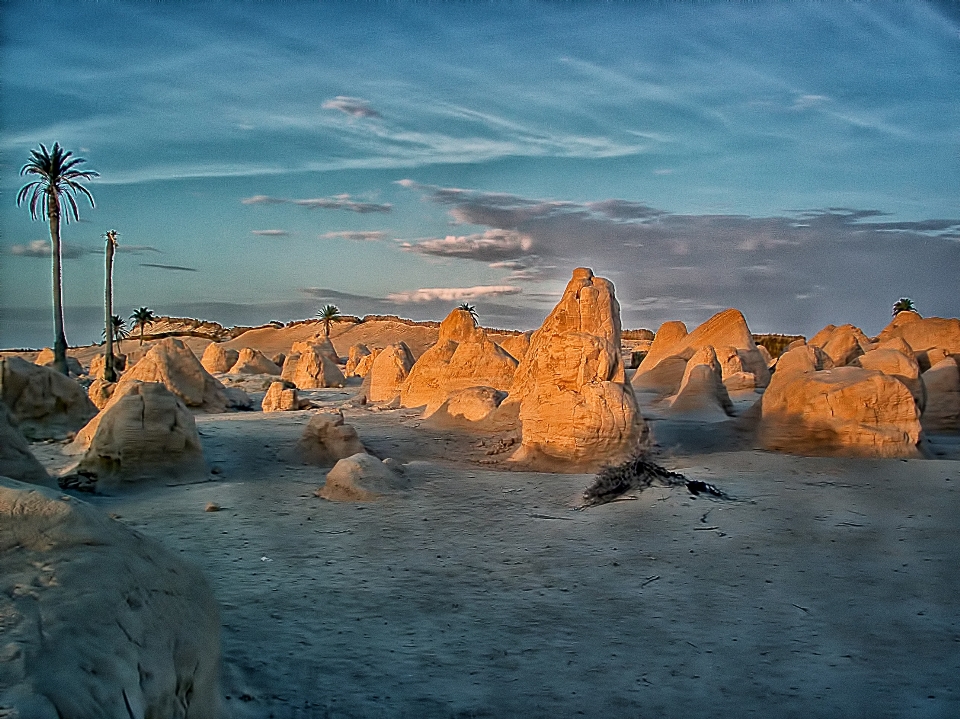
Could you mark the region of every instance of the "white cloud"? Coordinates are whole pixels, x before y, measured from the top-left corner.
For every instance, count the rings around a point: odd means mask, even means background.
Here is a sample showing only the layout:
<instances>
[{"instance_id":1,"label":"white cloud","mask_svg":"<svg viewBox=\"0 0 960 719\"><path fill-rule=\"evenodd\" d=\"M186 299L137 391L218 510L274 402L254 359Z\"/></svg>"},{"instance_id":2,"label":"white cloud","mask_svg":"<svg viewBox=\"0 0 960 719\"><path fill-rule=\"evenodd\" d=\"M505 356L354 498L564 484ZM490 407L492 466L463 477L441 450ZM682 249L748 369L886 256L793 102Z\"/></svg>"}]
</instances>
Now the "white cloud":
<instances>
[{"instance_id":1,"label":"white cloud","mask_svg":"<svg viewBox=\"0 0 960 719\"><path fill-rule=\"evenodd\" d=\"M385 239L386 233L382 231L335 231L333 232L328 232L320 236L320 239L344 239L360 241L375 241Z\"/></svg>"},{"instance_id":2,"label":"white cloud","mask_svg":"<svg viewBox=\"0 0 960 719\"><path fill-rule=\"evenodd\" d=\"M13 255L17 256L47 258L51 257L51 246L49 240L35 240L25 244L14 244L9 247L8 252ZM85 248L67 244L61 242L61 257L64 259L76 259L92 251Z\"/></svg>"},{"instance_id":3,"label":"white cloud","mask_svg":"<svg viewBox=\"0 0 960 719\"><path fill-rule=\"evenodd\" d=\"M368 101L358 98L343 96L337 96L336 98L325 101L322 105L322 109L331 109L340 111L353 117L372 118L379 118L383 116L371 107Z\"/></svg>"},{"instance_id":4,"label":"white cloud","mask_svg":"<svg viewBox=\"0 0 960 719\"><path fill-rule=\"evenodd\" d=\"M240 203L249 205L262 204L293 204L313 209L343 209L361 214L376 213L389 213L392 209L392 205L354 200L349 194L344 193L332 197L299 199L280 198L264 195L257 195L242 199Z\"/></svg>"},{"instance_id":5,"label":"white cloud","mask_svg":"<svg viewBox=\"0 0 960 719\"><path fill-rule=\"evenodd\" d=\"M473 300L504 295L513 295L522 293L522 289L515 286L503 285L495 286L477 286L466 288L423 288L411 291L392 293L386 297L390 301L403 304L410 303L418 303L436 301L446 301Z\"/></svg>"},{"instance_id":6,"label":"white cloud","mask_svg":"<svg viewBox=\"0 0 960 719\"><path fill-rule=\"evenodd\" d=\"M275 229L270 229L266 230L251 230L252 234L259 236L270 237L278 237L289 236L291 233L285 230Z\"/></svg>"},{"instance_id":7,"label":"white cloud","mask_svg":"<svg viewBox=\"0 0 960 719\"><path fill-rule=\"evenodd\" d=\"M492 229L481 233L462 236L450 235L444 238L421 240L413 243L405 242L400 246L405 250L427 255L466 258L482 261L493 261L503 259L512 259L530 252L533 246L533 240L529 235L511 230L499 229Z\"/></svg>"}]
</instances>

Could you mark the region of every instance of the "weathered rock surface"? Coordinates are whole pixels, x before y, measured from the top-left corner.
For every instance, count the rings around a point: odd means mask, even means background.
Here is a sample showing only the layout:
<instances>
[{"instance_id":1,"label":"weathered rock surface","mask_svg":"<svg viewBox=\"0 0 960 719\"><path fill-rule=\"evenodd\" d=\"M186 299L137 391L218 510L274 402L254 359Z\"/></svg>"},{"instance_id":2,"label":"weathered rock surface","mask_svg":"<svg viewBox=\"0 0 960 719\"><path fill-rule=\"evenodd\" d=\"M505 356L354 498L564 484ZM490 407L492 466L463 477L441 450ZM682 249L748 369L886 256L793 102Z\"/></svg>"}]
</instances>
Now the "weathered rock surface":
<instances>
[{"instance_id":1,"label":"weathered rock surface","mask_svg":"<svg viewBox=\"0 0 960 719\"><path fill-rule=\"evenodd\" d=\"M87 392L89 398L98 410L102 410L110 400L118 384L114 382L108 382L100 378L96 378L89 386Z\"/></svg>"},{"instance_id":2,"label":"weathered rock surface","mask_svg":"<svg viewBox=\"0 0 960 719\"><path fill-rule=\"evenodd\" d=\"M807 342L808 345L820 347L831 359L835 367L842 367L848 365L871 348L871 342L860 329L850 324L838 326L830 324L823 328Z\"/></svg>"},{"instance_id":3,"label":"weathered rock surface","mask_svg":"<svg viewBox=\"0 0 960 719\"><path fill-rule=\"evenodd\" d=\"M174 338L166 338L153 346L139 362L123 374L117 385L121 386L135 380L147 383L159 382L165 385L167 389L181 399L187 407L196 408L210 413L222 412L233 404L227 394L222 384L207 371L189 348L181 341Z\"/></svg>"},{"instance_id":4,"label":"weathered rock surface","mask_svg":"<svg viewBox=\"0 0 960 719\"><path fill-rule=\"evenodd\" d=\"M921 413L926 403L926 395L923 383L920 377L920 369L916 359L896 349L890 348L880 348L869 351L853 360L853 364L862 368L877 371L900 380L910 391Z\"/></svg>"},{"instance_id":5,"label":"weathered rock surface","mask_svg":"<svg viewBox=\"0 0 960 719\"><path fill-rule=\"evenodd\" d=\"M400 397L401 389L415 363L413 356L408 346L403 341L388 346L381 352L376 357L365 380L369 386L367 397L370 402L390 402Z\"/></svg>"},{"instance_id":6,"label":"weathered rock surface","mask_svg":"<svg viewBox=\"0 0 960 719\"><path fill-rule=\"evenodd\" d=\"M357 373L356 369L362 358L367 357L371 355L371 350L364 344L358 343L349 347L348 354L348 359L345 368L344 373L346 377L359 376L364 376Z\"/></svg>"},{"instance_id":7,"label":"weathered rock surface","mask_svg":"<svg viewBox=\"0 0 960 719\"><path fill-rule=\"evenodd\" d=\"M42 366L52 367L55 361L55 354L53 349L48 347L41 350L36 359L35 364ZM85 374L84 370L79 360L72 356L68 355L66 359L68 372L71 376L79 376ZM94 374L91 370L90 374Z\"/></svg>"},{"instance_id":8,"label":"weathered rock surface","mask_svg":"<svg viewBox=\"0 0 960 719\"><path fill-rule=\"evenodd\" d=\"M49 475L33 454L27 442L5 404L0 401L0 475L24 482L56 487L56 483Z\"/></svg>"},{"instance_id":9,"label":"weathered rock surface","mask_svg":"<svg viewBox=\"0 0 960 719\"><path fill-rule=\"evenodd\" d=\"M234 366L239 358L239 353L237 350L223 347L221 344L215 342L208 345L204 351L201 361L202 366L210 373L226 373Z\"/></svg>"},{"instance_id":10,"label":"weathered rock surface","mask_svg":"<svg viewBox=\"0 0 960 719\"><path fill-rule=\"evenodd\" d=\"M127 486L153 479L191 479L206 474L206 467L194 418L182 401L161 384L135 381L124 385L96 419L89 445L77 468L78 474L96 478L97 489Z\"/></svg>"},{"instance_id":11,"label":"weathered rock surface","mask_svg":"<svg viewBox=\"0 0 960 719\"><path fill-rule=\"evenodd\" d=\"M346 379L335 362L328 353L319 352L310 347L302 347L299 352L291 354L287 359L284 366L285 374L281 374L282 378L292 382L300 389L308 389L338 387L344 386ZM287 366L292 363L294 368L291 373Z\"/></svg>"},{"instance_id":12,"label":"weathered rock surface","mask_svg":"<svg viewBox=\"0 0 960 719\"><path fill-rule=\"evenodd\" d=\"M916 354L922 370L927 370L934 364L928 357L932 350L942 350L960 360L960 318L921 318L916 312L901 312L894 317L892 321L880 334L877 339L882 342L898 337L904 340Z\"/></svg>"},{"instance_id":13,"label":"weathered rock surface","mask_svg":"<svg viewBox=\"0 0 960 719\"><path fill-rule=\"evenodd\" d=\"M530 348L517 370L507 402L518 402L522 433L521 446L511 459L522 462L559 461L567 467L603 464L619 460L635 451L646 432L632 389L626 382L620 351L620 315L613 284L606 279L595 277L589 268L577 268L558 304L531 338Z\"/></svg>"},{"instance_id":14,"label":"weathered rock surface","mask_svg":"<svg viewBox=\"0 0 960 719\"><path fill-rule=\"evenodd\" d=\"M499 343L501 348L519 362L521 362L529 349L531 337L533 333L531 330L517 335L510 336L504 339Z\"/></svg>"},{"instance_id":15,"label":"weathered rock surface","mask_svg":"<svg viewBox=\"0 0 960 719\"><path fill-rule=\"evenodd\" d=\"M262 401L261 407L262 411L267 413L271 412L292 411L303 409L305 405L309 405L309 401L300 399L296 388L291 388L281 381L277 381L271 383Z\"/></svg>"},{"instance_id":16,"label":"weathered rock surface","mask_svg":"<svg viewBox=\"0 0 960 719\"><path fill-rule=\"evenodd\" d=\"M509 393L491 387L477 386L456 391L449 396L443 406L449 416L466 420L472 422L477 422L484 419L497 409Z\"/></svg>"},{"instance_id":17,"label":"weathered rock surface","mask_svg":"<svg viewBox=\"0 0 960 719\"><path fill-rule=\"evenodd\" d=\"M482 328L477 327L471 314L463 309L455 309L441 322L438 342L416 361L401 388L400 397L401 405L405 407L425 406L424 416L428 416L437 410L452 393L471 387L486 386L505 391L510 389L518 363L514 358L489 339Z\"/></svg>"},{"instance_id":18,"label":"weathered rock surface","mask_svg":"<svg viewBox=\"0 0 960 719\"><path fill-rule=\"evenodd\" d=\"M406 489L409 485L409 481L374 457L365 453L355 455L339 460L327 476L325 485L316 493L319 497L331 501L364 502L373 501L396 491Z\"/></svg>"},{"instance_id":19,"label":"weathered rock surface","mask_svg":"<svg viewBox=\"0 0 960 719\"><path fill-rule=\"evenodd\" d=\"M103 379L103 375L105 368L106 359L104 354L97 354L91 360L88 374L97 379ZM115 360L114 365L117 372L122 372L126 367L127 355L123 354L114 355Z\"/></svg>"},{"instance_id":20,"label":"weathered rock surface","mask_svg":"<svg viewBox=\"0 0 960 719\"><path fill-rule=\"evenodd\" d=\"M216 601L205 577L153 541L104 516L100 511L61 492L0 478L0 615L3 619L3 659L0 663L0 716L25 719L129 719L133 717L178 717L182 719L212 719L219 716L218 678L220 623Z\"/></svg>"},{"instance_id":21,"label":"weathered rock surface","mask_svg":"<svg viewBox=\"0 0 960 719\"><path fill-rule=\"evenodd\" d=\"M250 348L242 348L238 354L238 358L235 364L230 368L229 373L234 374L266 374L279 376L281 373L281 368L279 367L258 350Z\"/></svg>"},{"instance_id":22,"label":"weathered rock surface","mask_svg":"<svg viewBox=\"0 0 960 719\"><path fill-rule=\"evenodd\" d=\"M6 404L24 435L31 439L63 438L84 426L98 412L83 387L73 380L51 368L39 366L17 357L0 358L0 400Z\"/></svg>"},{"instance_id":23,"label":"weathered rock surface","mask_svg":"<svg viewBox=\"0 0 960 719\"><path fill-rule=\"evenodd\" d=\"M354 427L345 423L342 413L318 413L311 418L294 448L282 455L287 459L323 466L332 466L340 459L367 452L360 440Z\"/></svg>"},{"instance_id":24,"label":"weathered rock surface","mask_svg":"<svg viewBox=\"0 0 960 719\"><path fill-rule=\"evenodd\" d=\"M670 413L681 415L686 418L704 421L722 421L733 415L733 406L726 388L723 383L721 366L713 347L707 346L697 350L687 363L677 394L669 399Z\"/></svg>"},{"instance_id":25,"label":"weathered rock surface","mask_svg":"<svg viewBox=\"0 0 960 719\"><path fill-rule=\"evenodd\" d=\"M374 348L370 350L370 354L360 357L357 362L353 370L354 376L365 378L369 374L376 359L383 350L380 348Z\"/></svg>"},{"instance_id":26,"label":"weathered rock surface","mask_svg":"<svg viewBox=\"0 0 960 719\"><path fill-rule=\"evenodd\" d=\"M948 357L939 361L921 375L926 394L926 404L921 420L923 428L930 432L953 432L960 431L960 370L955 359Z\"/></svg>"},{"instance_id":27,"label":"weathered rock surface","mask_svg":"<svg viewBox=\"0 0 960 719\"><path fill-rule=\"evenodd\" d=\"M817 346L804 346L789 351L781 357L771 382L762 399L761 439L767 448L806 454L846 454L890 457L915 455L920 433L919 411L912 395L903 382L878 372L857 367L846 367L818 370L818 366L831 361Z\"/></svg>"},{"instance_id":28,"label":"weathered rock surface","mask_svg":"<svg viewBox=\"0 0 960 719\"><path fill-rule=\"evenodd\" d=\"M311 350L319 354L327 356L334 364L339 364L340 360L335 348L329 339L321 336L316 336L312 339L307 341L298 341L293 343L291 349L291 353L301 354Z\"/></svg>"},{"instance_id":29,"label":"weathered rock surface","mask_svg":"<svg viewBox=\"0 0 960 719\"><path fill-rule=\"evenodd\" d=\"M652 368L642 373L638 369L631 381L632 386L637 394L649 395L651 400L661 399L677 393L686 370L687 360L681 356L672 356L664 358Z\"/></svg>"}]
</instances>

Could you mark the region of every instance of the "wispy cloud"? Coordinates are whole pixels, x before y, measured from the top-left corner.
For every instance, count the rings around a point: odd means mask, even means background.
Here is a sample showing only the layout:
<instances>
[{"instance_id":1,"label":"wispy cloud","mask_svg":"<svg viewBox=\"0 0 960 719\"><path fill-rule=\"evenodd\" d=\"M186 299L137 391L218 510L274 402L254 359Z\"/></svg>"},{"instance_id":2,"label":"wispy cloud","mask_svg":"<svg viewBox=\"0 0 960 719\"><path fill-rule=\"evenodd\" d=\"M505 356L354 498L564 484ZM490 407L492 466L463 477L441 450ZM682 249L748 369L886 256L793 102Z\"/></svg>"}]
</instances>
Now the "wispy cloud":
<instances>
[{"instance_id":1,"label":"wispy cloud","mask_svg":"<svg viewBox=\"0 0 960 719\"><path fill-rule=\"evenodd\" d=\"M285 237L291 234L289 231L277 229L269 229L265 230L251 230L252 235L267 237Z\"/></svg>"},{"instance_id":2,"label":"wispy cloud","mask_svg":"<svg viewBox=\"0 0 960 719\"><path fill-rule=\"evenodd\" d=\"M131 245L119 244L116 249L117 253L125 254L140 255L149 253L162 254L162 251L152 246L144 245ZM103 254L103 249L98 250L98 254Z\"/></svg>"},{"instance_id":3,"label":"wispy cloud","mask_svg":"<svg viewBox=\"0 0 960 719\"><path fill-rule=\"evenodd\" d=\"M430 239L401 243L402 249L422 254L444 257L456 257L487 261L513 258L529 252L534 245L531 236L514 231L493 229L483 233L461 236L448 236L444 238Z\"/></svg>"},{"instance_id":4,"label":"wispy cloud","mask_svg":"<svg viewBox=\"0 0 960 719\"><path fill-rule=\"evenodd\" d=\"M392 293L387 296L388 300L401 304L430 302L439 300L444 301L474 300L505 295L514 295L522 293L522 288L506 285L496 286L479 286L460 288L422 288L417 290Z\"/></svg>"},{"instance_id":5,"label":"wispy cloud","mask_svg":"<svg viewBox=\"0 0 960 719\"><path fill-rule=\"evenodd\" d=\"M17 244L11 245L8 249L9 254L23 257L46 258L50 258L51 254L51 246L49 241L45 240L35 240L25 244ZM77 259L96 250L61 242L61 257L64 259Z\"/></svg>"},{"instance_id":6,"label":"wispy cloud","mask_svg":"<svg viewBox=\"0 0 960 719\"><path fill-rule=\"evenodd\" d=\"M322 105L322 109L328 109L337 110L353 117L368 118L380 118L383 116L371 107L368 101L358 98L346 96L336 96L338 97L325 101Z\"/></svg>"},{"instance_id":7,"label":"wispy cloud","mask_svg":"<svg viewBox=\"0 0 960 719\"><path fill-rule=\"evenodd\" d=\"M280 198L263 195L256 195L242 199L240 203L248 205L269 204L292 204L313 209L343 209L361 214L376 213L389 213L392 209L391 204L385 204L353 200L349 194L341 194L332 197L299 199Z\"/></svg>"},{"instance_id":8,"label":"wispy cloud","mask_svg":"<svg viewBox=\"0 0 960 719\"><path fill-rule=\"evenodd\" d=\"M182 266L161 264L149 263L140 263L140 267L146 267L174 271L197 272L199 271L195 268Z\"/></svg>"},{"instance_id":9,"label":"wispy cloud","mask_svg":"<svg viewBox=\"0 0 960 719\"><path fill-rule=\"evenodd\" d=\"M334 231L322 234L319 239L344 239L360 241L375 241L385 239L386 233L382 231Z\"/></svg>"}]
</instances>

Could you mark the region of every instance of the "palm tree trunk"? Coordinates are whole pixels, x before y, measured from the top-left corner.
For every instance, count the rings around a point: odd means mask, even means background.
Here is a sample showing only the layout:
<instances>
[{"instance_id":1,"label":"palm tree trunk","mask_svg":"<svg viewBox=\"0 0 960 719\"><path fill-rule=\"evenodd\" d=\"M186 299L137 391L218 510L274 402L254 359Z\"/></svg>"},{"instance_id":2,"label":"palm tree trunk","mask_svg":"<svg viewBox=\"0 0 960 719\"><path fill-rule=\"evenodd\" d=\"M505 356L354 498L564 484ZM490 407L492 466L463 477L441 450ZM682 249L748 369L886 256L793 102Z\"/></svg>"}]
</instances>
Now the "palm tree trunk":
<instances>
[{"instance_id":1,"label":"palm tree trunk","mask_svg":"<svg viewBox=\"0 0 960 719\"><path fill-rule=\"evenodd\" d=\"M65 337L64 328L62 298L62 279L61 256L60 227L60 203L56 193L48 190L48 214L51 238L53 307L55 331L54 354L54 368L63 374L68 376L68 370L66 358L67 342Z\"/></svg>"},{"instance_id":2,"label":"palm tree trunk","mask_svg":"<svg viewBox=\"0 0 960 719\"><path fill-rule=\"evenodd\" d=\"M141 322L139 329L139 344L142 348L143 343L144 327L146 326L142 323Z\"/></svg>"},{"instance_id":3,"label":"palm tree trunk","mask_svg":"<svg viewBox=\"0 0 960 719\"><path fill-rule=\"evenodd\" d=\"M105 329L106 327L104 358L104 381L113 382L117 381L112 342L114 329L112 319L113 315L112 308L112 269L114 250L113 239L107 234L105 254L106 258L105 275Z\"/></svg>"}]
</instances>

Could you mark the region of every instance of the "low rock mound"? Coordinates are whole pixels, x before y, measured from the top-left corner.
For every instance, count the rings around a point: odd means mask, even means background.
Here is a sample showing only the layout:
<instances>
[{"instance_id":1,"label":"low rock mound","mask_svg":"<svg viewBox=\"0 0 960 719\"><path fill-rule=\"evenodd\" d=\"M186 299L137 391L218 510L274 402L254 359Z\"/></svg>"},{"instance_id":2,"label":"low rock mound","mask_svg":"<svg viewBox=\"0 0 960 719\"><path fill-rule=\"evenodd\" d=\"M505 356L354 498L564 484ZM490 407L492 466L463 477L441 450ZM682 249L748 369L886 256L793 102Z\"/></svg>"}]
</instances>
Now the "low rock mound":
<instances>
[{"instance_id":1,"label":"low rock mound","mask_svg":"<svg viewBox=\"0 0 960 719\"><path fill-rule=\"evenodd\" d=\"M219 715L218 683L220 620L212 591L201 573L167 552L159 544L102 515L98 510L61 492L0 478L0 574L6 587L23 589L0 592L0 614L3 618L4 660L0 662L0 715L36 719L129 719L133 717L180 717L184 719L208 719Z\"/></svg>"},{"instance_id":2,"label":"low rock mound","mask_svg":"<svg viewBox=\"0 0 960 719\"><path fill-rule=\"evenodd\" d=\"M713 347L708 346L697 350L687 363L678 393L669 400L670 413L693 419L702 421L722 421L733 415L733 406L726 388L722 380L722 371Z\"/></svg>"},{"instance_id":3,"label":"low rock mound","mask_svg":"<svg viewBox=\"0 0 960 719\"><path fill-rule=\"evenodd\" d=\"M202 366L210 373L226 373L236 364L240 354L237 350L223 347L221 344L215 342L209 344L204 351L201 361Z\"/></svg>"},{"instance_id":4,"label":"low rock mound","mask_svg":"<svg viewBox=\"0 0 960 719\"><path fill-rule=\"evenodd\" d=\"M303 409L311 405L309 400L301 399L296 388L289 387L281 381L271 383L262 401L261 408L263 412L267 413L285 411L293 411Z\"/></svg>"},{"instance_id":5,"label":"low rock mound","mask_svg":"<svg viewBox=\"0 0 960 719\"><path fill-rule=\"evenodd\" d=\"M49 367L41 367L17 357L0 358L0 400L6 404L24 435L30 439L62 439L84 426L98 412L83 387L73 380Z\"/></svg>"},{"instance_id":6,"label":"low rock mound","mask_svg":"<svg viewBox=\"0 0 960 719\"><path fill-rule=\"evenodd\" d=\"M228 371L232 374L266 374L279 376L281 373L281 368L279 367L258 350L250 348L243 348L239 351L237 361Z\"/></svg>"},{"instance_id":7,"label":"low rock mound","mask_svg":"<svg viewBox=\"0 0 960 719\"><path fill-rule=\"evenodd\" d=\"M354 427L345 423L342 413L319 413L313 416L304 429L301 437L293 448L282 455L284 459L322 466L331 466L341 459L366 452Z\"/></svg>"},{"instance_id":8,"label":"low rock mound","mask_svg":"<svg viewBox=\"0 0 960 719\"><path fill-rule=\"evenodd\" d=\"M56 483L49 475L33 454L27 442L5 404L0 401L0 475L24 482L55 487Z\"/></svg>"},{"instance_id":9,"label":"low rock mound","mask_svg":"<svg viewBox=\"0 0 960 719\"><path fill-rule=\"evenodd\" d=\"M391 469L375 457L364 453L355 455L339 460L327 476L325 485L316 492L317 496L330 501L357 502L373 501L391 493L408 488L410 482L400 474Z\"/></svg>"}]
</instances>

